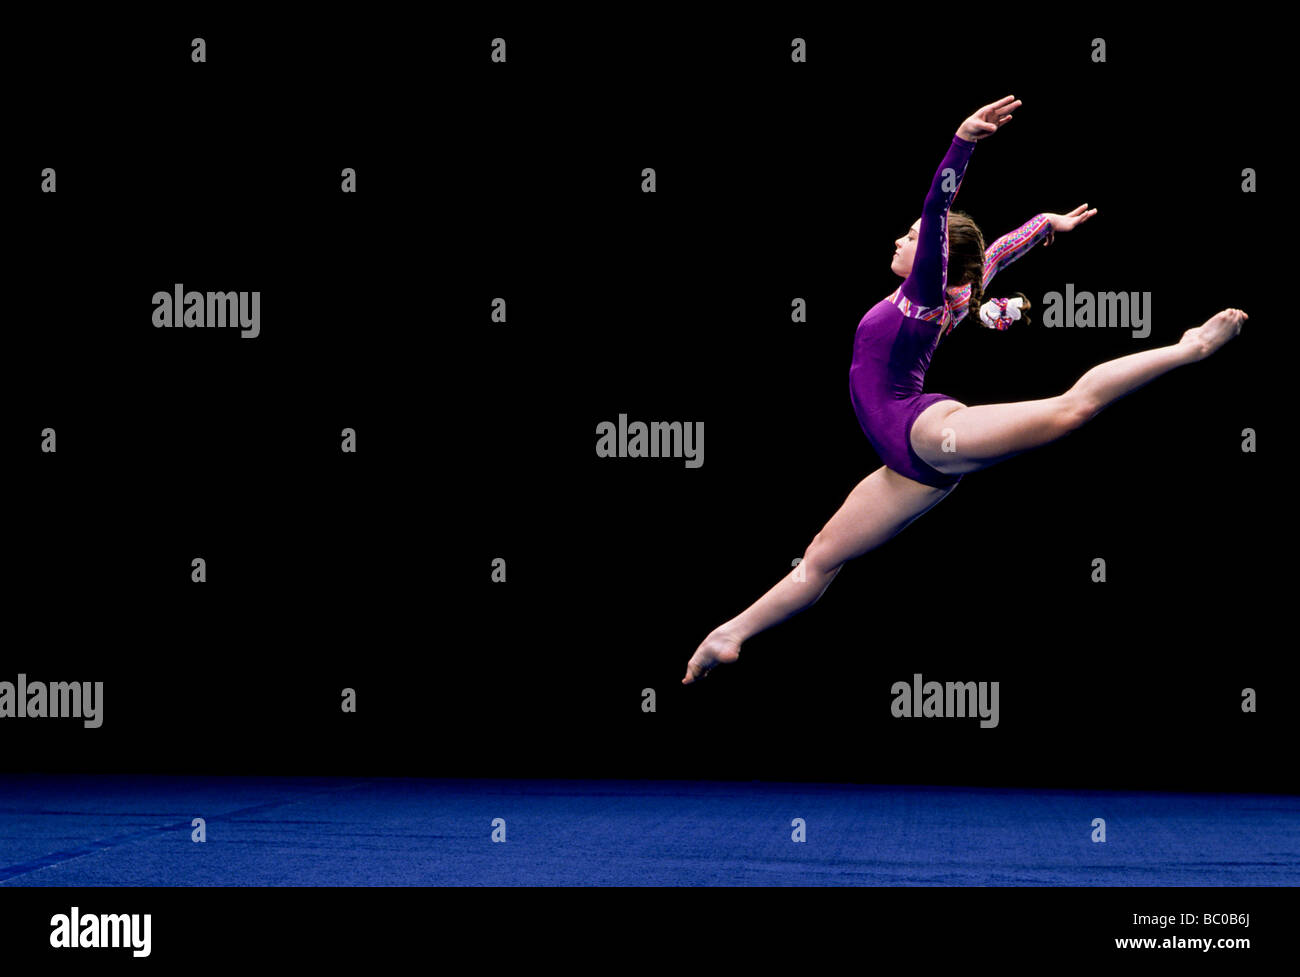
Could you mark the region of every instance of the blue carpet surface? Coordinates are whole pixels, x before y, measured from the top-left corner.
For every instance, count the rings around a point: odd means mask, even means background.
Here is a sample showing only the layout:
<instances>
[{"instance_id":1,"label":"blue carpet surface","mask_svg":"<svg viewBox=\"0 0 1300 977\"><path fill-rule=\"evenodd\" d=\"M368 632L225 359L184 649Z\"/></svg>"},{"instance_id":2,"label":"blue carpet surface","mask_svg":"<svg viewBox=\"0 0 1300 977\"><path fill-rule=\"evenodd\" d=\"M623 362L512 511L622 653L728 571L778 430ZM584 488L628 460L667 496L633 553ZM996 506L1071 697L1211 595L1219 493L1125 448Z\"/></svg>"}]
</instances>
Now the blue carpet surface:
<instances>
[{"instance_id":1,"label":"blue carpet surface","mask_svg":"<svg viewBox=\"0 0 1300 977\"><path fill-rule=\"evenodd\" d=\"M85 776L8 775L0 777L0 886L303 885L1300 885L1300 796L730 782ZM195 817L206 819L207 842L191 841ZM1106 842L1091 841L1093 818L1105 818ZM493 842L494 819L504 819L505 842ZM792 841L794 819L802 819L807 841Z\"/></svg>"}]
</instances>

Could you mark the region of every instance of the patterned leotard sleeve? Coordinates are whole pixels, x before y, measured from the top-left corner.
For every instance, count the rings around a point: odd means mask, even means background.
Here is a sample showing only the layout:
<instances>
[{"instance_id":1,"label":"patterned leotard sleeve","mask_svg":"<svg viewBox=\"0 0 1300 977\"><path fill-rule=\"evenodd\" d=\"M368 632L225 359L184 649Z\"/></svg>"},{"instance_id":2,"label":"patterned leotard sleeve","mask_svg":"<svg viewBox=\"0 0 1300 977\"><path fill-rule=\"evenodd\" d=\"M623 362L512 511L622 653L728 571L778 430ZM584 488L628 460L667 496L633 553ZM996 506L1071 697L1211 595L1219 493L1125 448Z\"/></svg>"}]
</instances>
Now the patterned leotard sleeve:
<instances>
[{"instance_id":1,"label":"patterned leotard sleeve","mask_svg":"<svg viewBox=\"0 0 1300 977\"><path fill-rule=\"evenodd\" d=\"M985 250L985 264L981 291L986 292L990 282L998 272L1017 260L1039 243L1045 240L1051 232L1051 221L1043 214L1038 214L1020 227L998 239ZM967 316L972 285L967 283L948 290L949 302L953 309L953 319L945 331L945 335Z\"/></svg>"},{"instance_id":2,"label":"patterned leotard sleeve","mask_svg":"<svg viewBox=\"0 0 1300 977\"><path fill-rule=\"evenodd\" d=\"M948 215L976 143L954 135L943 161L934 176L924 203L917 243L913 258L911 271L901 287L902 296L916 307L909 313L920 318L924 310L943 307L946 303L948 243Z\"/></svg>"}]
</instances>

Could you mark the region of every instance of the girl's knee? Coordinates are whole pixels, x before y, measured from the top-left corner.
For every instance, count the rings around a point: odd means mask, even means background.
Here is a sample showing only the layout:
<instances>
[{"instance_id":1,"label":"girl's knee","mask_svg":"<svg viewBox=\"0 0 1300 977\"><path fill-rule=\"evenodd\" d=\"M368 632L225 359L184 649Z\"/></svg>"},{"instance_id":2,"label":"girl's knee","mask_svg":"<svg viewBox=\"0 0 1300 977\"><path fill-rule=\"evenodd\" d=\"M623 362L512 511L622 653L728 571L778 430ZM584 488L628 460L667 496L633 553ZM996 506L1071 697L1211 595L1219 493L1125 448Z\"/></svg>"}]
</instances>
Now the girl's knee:
<instances>
[{"instance_id":1,"label":"girl's knee","mask_svg":"<svg viewBox=\"0 0 1300 977\"><path fill-rule=\"evenodd\" d=\"M1059 399L1059 422L1064 432L1068 433L1077 429L1096 416L1100 408L1087 394L1081 391L1071 390Z\"/></svg>"},{"instance_id":2,"label":"girl's knee","mask_svg":"<svg viewBox=\"0 0 1300 977\"><path fill-rule=\"evenodd\" d=\"M812 574L825 575L837 572L842 563L833 553L833 545L823 532L819 532L810 543L806 549L800 566L806 574Z\"/></svg>"}]
</instances>

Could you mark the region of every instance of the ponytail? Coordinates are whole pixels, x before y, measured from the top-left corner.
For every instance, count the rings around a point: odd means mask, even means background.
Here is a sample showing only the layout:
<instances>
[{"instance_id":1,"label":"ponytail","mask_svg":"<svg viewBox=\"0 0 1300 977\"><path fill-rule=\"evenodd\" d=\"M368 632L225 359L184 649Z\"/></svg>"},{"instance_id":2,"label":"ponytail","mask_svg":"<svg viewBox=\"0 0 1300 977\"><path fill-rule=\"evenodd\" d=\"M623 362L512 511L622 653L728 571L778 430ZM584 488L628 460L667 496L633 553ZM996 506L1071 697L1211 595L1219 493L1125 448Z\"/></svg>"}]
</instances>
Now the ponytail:
<instances>
[{"instance_id":1,"label":"ponytail","mask_svg":"<svg viewBox=\"0 0 1300 977\"><path fill-rule=\"evenodd\" d=\"M1026 312L1031 308L1030 300L1021 292L1016 292L1007 298L994 298L980 304L978 312L980 322L985 327L1000 330L1007 330L1013 321L1018 321L1027 327L1032 321ZM972 288L972 309L977 301Z\"/></svg>"},{"instance_id":2,"label":"ponytail","mask_svg":"<svg viewBox=\"0 0 1300 977\"><path fill-rule=\"evenodd\" d=\"M968 214L953 210L948 215L948 244L947 273L948 281L969 285L970 291L966 306L966 316L987 328L1006 330L1014 320L1025 326L1031 324L1027 312L1031 307L1027 296L1020 292L1014 292L1007 298L985 298L983 288L986 255L983 236L978 226ZM956 323L954 318L944 332L950 332ZM1009 260L1003 255L1003 265Z\"/></svg>"}]
</instances>

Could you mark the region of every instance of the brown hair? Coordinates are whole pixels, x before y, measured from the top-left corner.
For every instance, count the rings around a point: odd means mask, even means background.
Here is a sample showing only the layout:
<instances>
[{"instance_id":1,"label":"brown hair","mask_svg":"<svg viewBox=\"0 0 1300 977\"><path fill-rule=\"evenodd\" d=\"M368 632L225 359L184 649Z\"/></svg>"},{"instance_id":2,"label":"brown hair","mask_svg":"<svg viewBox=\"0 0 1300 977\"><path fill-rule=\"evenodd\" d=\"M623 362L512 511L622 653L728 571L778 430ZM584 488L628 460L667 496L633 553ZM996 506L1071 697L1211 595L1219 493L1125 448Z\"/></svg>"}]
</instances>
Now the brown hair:
<instances>
[{"instance_id":1,"label":"brown hair","mask_svg":"<svg viewBox=\"0 0 1300 977\"><path fill-rule=\"evenodd\" d=\"M967 313L978 321L980 307L984 301L982 287L985 259L985 246L982 234L978 226L967 213L951 210L948 216L948 235L949 251L947 268L948 288L957 287L969 283L971 287ZM1020 292L1014 292L1006 297L1019 297L1023 301L1020 321L1027 325L1031 321L1026 313L1030 306L1027 296Z\"/></svg>"}]
</instances>

